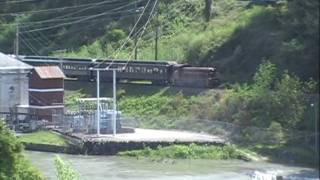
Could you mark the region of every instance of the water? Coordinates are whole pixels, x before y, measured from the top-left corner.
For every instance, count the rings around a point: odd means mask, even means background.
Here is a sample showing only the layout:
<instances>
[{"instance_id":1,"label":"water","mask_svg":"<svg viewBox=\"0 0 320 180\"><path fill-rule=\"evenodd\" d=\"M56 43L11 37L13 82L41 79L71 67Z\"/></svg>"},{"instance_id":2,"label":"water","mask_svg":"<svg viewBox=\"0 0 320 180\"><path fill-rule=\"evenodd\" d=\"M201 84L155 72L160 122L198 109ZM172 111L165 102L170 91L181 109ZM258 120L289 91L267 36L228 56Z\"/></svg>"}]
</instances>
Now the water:
<instances>
[{"instance_id":1,"label":"water","mask_svg":"<svg viewBox=\"0 0 320 180\"><path fill-rule=\"evenodd\" d=\"M111 156L93 156L73 155L59 154L62 158L71 164L74 169L80 173L81 179L88 180L101 180L105 179L112 180L132 180L150 180L210 180L219 179L228 180L226 179L235 180L255 179L258 180L273 180L280 175L284 176L284 179L319 179L318 175L319 171L313 169L261 162L247 162L236 160L177 160L169 160L153 161L149 160ZM54 165L54 159L56 154L50 153L27 151L26 153L33 164L41 170L48 179L52 180L56 180L56 173Z\"/></svg>"}]
</instances>

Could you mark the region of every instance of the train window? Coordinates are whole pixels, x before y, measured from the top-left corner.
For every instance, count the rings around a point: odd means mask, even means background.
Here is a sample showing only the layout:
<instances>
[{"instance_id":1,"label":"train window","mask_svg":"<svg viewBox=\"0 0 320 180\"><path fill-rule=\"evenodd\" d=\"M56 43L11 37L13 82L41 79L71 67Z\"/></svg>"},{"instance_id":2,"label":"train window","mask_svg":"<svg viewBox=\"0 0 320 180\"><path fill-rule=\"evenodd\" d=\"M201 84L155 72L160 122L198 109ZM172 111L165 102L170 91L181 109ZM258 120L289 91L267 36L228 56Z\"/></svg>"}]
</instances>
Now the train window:
<instances>
[{"instance_id":1,"label":"train window","mask_svg":"<svg viewBox=\"0 0 320 180\"><path fill-rule=\"evenodd\" d=\"M141 73L146 73L147 70L146 67L142 67L141 69Z\"/></svg>"},{"instance_id":2,"label":"train window","mask_svg":"<svg viewBox=\"0 0 320 180\"><path fill-rule=\"evenodd\" d=\"M134 73L134 71L133 67L129 67L129 71L130 73Z\"/></svg>"},{"instance_id":3,"label":"train window","mask_svg":"<svg viewBox=\"0 0 320 180\"><path fill-rule=\"evenodd\" d=\"M135 69L137 70L134 72L139 73L140 73L141 69L140 67L136 67Z\"/></svg>"},{"instance_id":4,"label":"train window","mask_svg":"<svg viewBox=\"0 0 320 180\"><path fill-rule=\"evenodd\" d=\"M153 74L152 69L147 69L147 73L152 74L152 72Z\"/></svg>"},{"instance_id":5,"label":"train window","mask_svg":"<svg viewBox=\"0 0 320 180\"><path fill-rule=\"evenodd\" d=\"M87 70L87 67L85 66L79 66L78 70Z\"/></svg>"},{"instance_id":6,"label":"train window","mask_svg":"<svg viewBox=\"0 0 320 180\"><path fill-rule=\"evenodd\" d=\"M159 68L153 68L153 71L158 72L159 70Z\"/></svg>"}]
</instances>

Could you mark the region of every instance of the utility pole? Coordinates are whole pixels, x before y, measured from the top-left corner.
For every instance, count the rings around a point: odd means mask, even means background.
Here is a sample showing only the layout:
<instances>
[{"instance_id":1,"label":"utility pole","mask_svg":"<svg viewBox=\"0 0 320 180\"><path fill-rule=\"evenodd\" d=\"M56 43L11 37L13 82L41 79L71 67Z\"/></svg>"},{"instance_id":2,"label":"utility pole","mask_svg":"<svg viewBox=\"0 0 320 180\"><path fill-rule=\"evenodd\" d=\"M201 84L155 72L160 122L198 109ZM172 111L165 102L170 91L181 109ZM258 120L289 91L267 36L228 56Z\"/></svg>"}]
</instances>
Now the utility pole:
<instances>
[{"instance_id":1,"label":"utility pole","mask_svg":"<svg viewBox=\"0 0 320 180\"><path fill-rule=\"evenodd\" d=\"M313 107L314 111L315 125L315 151L318 155L318 129L317 114L317 104L316 102L310 105Z\"/></svg>"},{"instance_id":2,"label":"utility pole","mask_svg":"<svg viewBox=\"0 0 320 180\"><path fill-rule=\"evenodd\" d=\"M136 29L134 35L135 35L134 40L134 59L137 60L137 42L138 38L137 40L137 34L135 34L137 32ZM137 20L136 17L136 13L134 16L134 22L135 24ZM137 0L135 3L135 11L137 11Z\"/></svg>"},{"instance_id":3,"label":"utility pole","mask_svg":"<svg viewBox=\"0 0 320 180\"><path fill-rule=\"evenodd\" d=\"M155 45L155 60L158 60L158 39L159 29L160 29L158 25L157 24L156 30Z\"/></svg>"},{"instance_id":4,"label":"utility pole","mask_svg":"<svg viewBox=\"0 0 320 180\"><path fill-rule=\"evenodd\" d=\"M16 56L17 58L19 54L19 25L17 22L16 29L16 37L14 43L14 53Z\"/></svg>"},{"instance_id":5,"label":"utility pole","mask_svg":"<svg viewBox=\"0 0 320 180\"><path fill-rule=\"evenodd\" d=\"M97 75L97 136L100 136L100 69L96 69Z\"/></svg>"},{"instance_id":6,"label":"utility pole","mask_svg":"<svg viewBox=\"0 0 320 180\"><path fill-rule=\"evenodd\" d=\"M116 69L111 70L113 71L113 136L117 135L116 134L116 118L117 114L116 101Z\"/></svg>"},{"instance_id":7,"label":"utility pole","mask_svg":"<svg viewBox=\"0 0 320 180\"><path fill-rule=\"evenodd\" d=\"M155 43L155 60L158 60L158 43L159 37L160 25L159 16L159 12L156 12L156 28Z\"/></svg>"}]
</instances>

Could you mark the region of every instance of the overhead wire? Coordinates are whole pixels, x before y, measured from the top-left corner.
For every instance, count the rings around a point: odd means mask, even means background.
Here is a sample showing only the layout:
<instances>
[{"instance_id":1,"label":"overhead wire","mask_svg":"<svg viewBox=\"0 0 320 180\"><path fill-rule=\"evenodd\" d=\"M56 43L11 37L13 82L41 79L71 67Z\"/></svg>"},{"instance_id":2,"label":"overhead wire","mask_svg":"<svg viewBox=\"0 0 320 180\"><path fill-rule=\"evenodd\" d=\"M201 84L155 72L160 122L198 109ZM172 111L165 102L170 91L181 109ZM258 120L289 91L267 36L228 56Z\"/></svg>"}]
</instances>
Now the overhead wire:
<instances>
[{"instance_id":1,"label":"overhead wire","mask_svg":"<svg viewBox=\"0 0 320 180\"><path fill-rule=\"evenodd\" d=\"M8 13L4 13L0 14L0 16L13 16L17 15L30 14L45 13L53 11L61 10L72 9L83 7L95 5L100 5L104 3L118 2L118 0L110 1L105 1L105 0L101 2L90 3L78 5L72 6L59 7L57 8L45 9L29 11L24 11Z\"/></svg>"},{"instance_id":2,"label":"overhead wire","mask_svg":"<svg viewBox=\"0 0 320 180\"><path fill-rule=\"evenodd\" d=\"M28 41L24 40L24 39L21 35L20 38L22 41L21 42L27 47L31 50L31 52L35 53L34 54L39 56L38 52L37 51L32 45L32 43L31 45Z\"/></svg>"},{"instance_id":3,"label":"overhead wire","mask_svg":"<svg viewBox=\"0 0 320 180\"><path fill-rule=\"evenodd\" d=\"M36 21L17 23L3 24L0 26L6 26L19 25L22 27L27 27L38 24L49 23L53 23L62 21L75 20L81 20L84 18L90 18L94 15L83 16L81 16L65 18L65 16L67 16L80 12L80 11L77 11L75 12L61 16L56 17L49 19ZM125 4L125 5L111 9L107 9L114 12L112 13L125 13L126 11L131 12L129 11L134 9L130 9L122 11L116 11L114 10L120 9L124 7L128 6L128 4ZM146 0L140 0L137 2L141 2ZM92 8L97 5L96 4L91 7L88 8ZM103 15L104 13L100 13L98 14L94 14L97 15L101 14ZM109 12L105 12L105 13L106 14L111 15L107 13ZM81 11L84 10L88 9L86 8L87 9L82 9ZM115 2L117 1L113 1L111 2ZM109 2L111 1L106 1ZM99 5L101 5L100 3Z\"/></svg>"},{"instance_id":4,"label":"overhead wire","mask_svg":"<svg viewBox=\"0 0 320 180\"><path fill-rule=\"evenodd\" d=\"M153 13L158 2L158 0L156 0L149 16L148 19L142 29L143 29L138 38L137 37L137 42L134 48L133 49L137 48L138 44L144 33L147 28L147 27L151 20L154 16L156 14L153 14ZM129 64L130 61L133 54L133 52L132 52L127 61L123 69L126 69L128 64Z\"/></svg>"},{"instance_id":5,"label":"overhead wire","mask_svg":"<svg viewBox=\"0 0 320 180\"><path fill-rule=\"evenodd\" d=\"M38 38L33 35L33 33L29 33L28 36L29 38L30 36L31 40L33 40L37 42L40 46L45 47L47 46L45 43L41 42ZM29 40L27 39L26 39L27 41Z\"/></svg>"},{"instance_id":6,"label":"overhead wire","mask_svg":"<svg viewBox=\"0 0 320 180\"><path fill-rule=\"evenodd\" d=\"M43 23L53 23L61 21L76 20L74 21L78 20L82 20L84 18L91 17L94 15L90 15L86 16L82 16L69 18L61 19L52 19L40 21L30 22L24 23L20 23L21 26L19 27L30 27L34 25L43 25ZM112 15L124 13L128 13L132 12L133 9L127 9L129 10L117 11L107 14L107 13L104 15ZM60 24L65 24L64 22ZM76 23L72 23L70 24L75 24ZM65 22L67 23L71 23L69 22ZM68 24L66 24L66 25L70 25ZM51 25L47 26L50 27L50 26ZM14 24L9 24L12 25ZM60 25L59 26L60 28Z\"/></svg>"},{"instance_id":7,"label":"overhead wire","mask_svg":"<svg viewBox=\"0 0 320 180\"><path fill-rule=\"evenodd\" d=\"M86 30L96 28L94 29L98 28L95 26L96 24L101 22L104 21L112 19L125 17L131 16L131 14L129 15L117 17L110 17L101 19L91 20L89 25L86 25L85 27L72 30L69 30L65 32L62 34L59 33L55 34L45 35L47 36L43 35L44 34L40 31L36 31L32 33L37 33L41 34L42 37L46 37L47 41L49 41L53 42L47 38L48 37L52 37L63 36L68 34L77 32ZM87 28L90 27L92 28ZM92 27L93 26L95 27Z\"/></svg>"},{"instance_id":8,"label":"overhead wire","mask_svg":"<svg viewBox=\"0 0 320 180\"><path fill-rule=\"evenodd\" d=\"M132 35L135 29L142 18L148 6L151 1L152 0L148 0L147 4L145 5L141 14L135 23L132 29L127 37L125 41L116 51L117 54L115 56L111 62L108 66L107 69L109 69L114 62L117 57L119 53L127 43L130 39L130 38ZM97 67L104 63L106 61L104 60L100 62L95 65L95 67Z\"/></svg>"},{"instance_id":9,"label":"overhead wire","mask_svg":"<svg viewBox=\"0 0 320 180\"><path fill-rule=\"evenodd\" d=\"M20 1L10 1L0 2L0 4L9 4L22 3L29 2L40 1L38 0L22 0Z\"/></svg>"},{"instance_id":10,"label":"overhead wire","mask_svg":"<svg viewBox=\"0 0 320 180\"><path fill-rule=\"evenodd\" d=\"M78 11L67 14L61 16L55 17L58 18L63 18L71 15L78 14L79 13L95 7L98 5L102 5L106 2L109 2L107 1L103 2L102 2L95 5L93 5L90 7L89 7L79 10ZM114 2L121 2L118 0L113 0L115 1L111 1Z\"/></svg>"},{"instance_id":11,"label":"overhead wire","mask_svg":"<svg viewBox=\"0 0 320 180\"><path fill-rule=\"evenodd\" d=\"M63 26L66 25L78 23L98 17L104 15L109 14L111 13L105 12L107 13L102 13L94 15L89 16L86 18L76 21L65 23L60 24L53 26L38 29L34 29L26 31L22 31L21 34L27 33L38 32L42 34L41 31L43 30L50 29ZM35 49L29 41L28 43L25 37L23 39L24 44L36 54L36 49ZM134 30L144 13L147 8L146 8L150 2L150 0L149 0L143 11L143 13L141 13L141 15L135 26L132 30ZM45 44L44 41L40 42L42 38L37 39L37 38L32 35L31 40L35 40L36 41L40 44ZM134 3L141 2L141 0L139 1L130 3L126 5L112 9L114 10L112 11L117 10L132 4ZM131 36L133 31L131 31L128 37L129 37L124 43L124 45L120 47L119 51L122 50L122 49L126 43L127 43ZM82 18L80 17L70 17L73 19L78 18ZM58 21L64 20L62 19L54 19ZM137 34L141 31L139 29L136 34ZM36 12L40 12L43 10L38 10L40 11L34 11ZM109 3L112 2L116 2L114 1L109 1ZM46 22L49 22L53 20L50 20ZM31 22L30 22L28 23L33 23ZM87 3L86 5L88 5ZM95 3L94 5L96 5ZM122 12L121 10L120 12ZM115 11L114 13L116 13Z\"/></svg>"},{"instance_id":12,"label":"overhead wire","mask_svg":"<svg viewBox=\"0 0 320 180\"><path fill-rule=\"evenodd\" d=\"M56 25L42 28L30 30L22 32L22 33L26 33L31 32L47 30L56 28L64 26L78 23L82 22L98 17L106 15L109 15L113 13L111 12L103 12L105 13L101 13L89 16L85 18L78 20L70 22L58 24ZM118 10L125 7L129 5L132 5L132 3L130 3L128 4L111 10ZM117 11L116 13L118 13Z\"/></svg>"},{"instance_id":13,"label":"overhead wire","mask_svg":"<svg viewBox=\"0 0 320 180\"><path fill-rule=\"evenodd\" d=\"M29 39L32 40L37 41L38 44L40 44L45 47L47 46L43 44L47 44L53 43L53 44L55 48L56 46L54 42L54 41L49 40L41 31L33 31L35 32L30 32L25 34L29 34L30 36L28 37L33 36ZM127 14L126 16L122 16L112 17L107 18L107 19L111 19L118 18L127 17L131 15L132 14ZM30 34L32 33L37 33L41 36L34 37L33 35L31 35ZM106 20L106 18L103 19L93 20L98 22L101 21ZM24 38L25 40L29 40L28 38ZM82 29L83 28L79 29L76 31L82 30ZM90 24L90 26L94 25L95 24ZM67 31L67 33L72 33L68 31ZM54 36L58 36L57 34ZM32 43L30 42L29 42L30 44ZM42 40L45 39L47 40ZM63 35L65 35L64 33ZM34 49L33 51L35 51ZM42 37L44 38L41 38Z\"/></svg>"}]
</instances>

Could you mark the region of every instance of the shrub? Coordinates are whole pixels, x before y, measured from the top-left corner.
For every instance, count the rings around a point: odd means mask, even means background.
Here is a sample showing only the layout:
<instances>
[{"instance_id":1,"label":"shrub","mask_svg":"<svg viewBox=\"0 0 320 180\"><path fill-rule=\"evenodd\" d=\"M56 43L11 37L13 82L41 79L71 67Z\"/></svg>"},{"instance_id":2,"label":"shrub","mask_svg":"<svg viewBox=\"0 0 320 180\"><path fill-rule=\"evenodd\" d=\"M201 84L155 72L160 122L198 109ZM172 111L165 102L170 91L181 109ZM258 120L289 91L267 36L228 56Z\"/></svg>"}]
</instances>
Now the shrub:
<instances>
[{"instance_id":1,"label":"shrub","mask_svg":"<svg viewBox=\"0 0 320 180\"><path fill-rule=\"evenodd\" d=\"M76 171L72 169L70 165L63 161L63 160L60 156L56 156L55 160L55 164L57 171L57 176L59 180L75 180L79 179L79 175Z\"/></svg>"},{"instance_id":2,"label":"shrub","mask_svg":"<svg viewBox=\"0 0 320 180\"><path fill-rule=\"evenodd\" d=\"M10 131L0 119L0 179L4 179L4 180L8 179L23 180L42 180L43 178L39 171L32 167L30 163L25 159L21 152L22 152L23 146L18 140Z\"/></svg>"},{"instance_id":3,"label":"shrub","mask_svg":"<svg viewBox=\"0 0 320 180\"><path fill-rule=\"evenodd\" d=\"M284 133L283 131L280 123L272 121L268 129L269 133L268 131L268 137L265 137L270 140L270 143L275 144L281 144L279 143L283 142L284 138Z\"/></svg>"}]
</instances>

